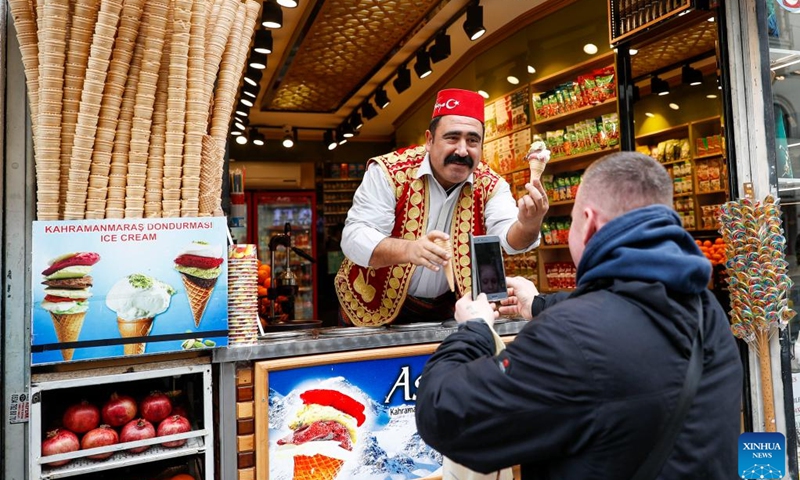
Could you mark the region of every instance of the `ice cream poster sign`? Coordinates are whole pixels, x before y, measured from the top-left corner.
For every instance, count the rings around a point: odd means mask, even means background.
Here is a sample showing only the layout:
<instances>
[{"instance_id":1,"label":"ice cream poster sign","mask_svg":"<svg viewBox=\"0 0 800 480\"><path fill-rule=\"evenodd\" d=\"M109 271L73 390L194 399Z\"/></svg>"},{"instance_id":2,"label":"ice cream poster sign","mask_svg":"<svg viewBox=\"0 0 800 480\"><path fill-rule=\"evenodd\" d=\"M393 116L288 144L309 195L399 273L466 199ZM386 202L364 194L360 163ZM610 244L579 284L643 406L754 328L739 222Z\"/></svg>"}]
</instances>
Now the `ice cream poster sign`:
<instances>
[{"instance_id":1,"label":"ice cream poster sign","mask_svg":"<svg viewBox=\"0 0 800 480\"><path fill-rule=\"evenodd\" d=\"M33 222L32 290L32 364L39 364L178 351L189 349L219 347L227 344L227 236L225 218L197 218L65 221Z\"/></svg>"},{"instance_id":2,"label":"ice cream poster sign","mask_svg":"<svg viewBox=\"0 0 800 480\"><path fill-rule=\"evenodd\" d=\"M257 398L268 397L268 402L262 402L266 411L256 415L257 445L269 451L257 451L257 459L267 458L264 464L258 466L259 478L274 480L318 480L351 479L369 480L434 478L441 475L442 456L426 444L417 433L414 414L416 385L429 354L322 364L284 370L270 370L270 362L256 363Z\"/></svg>"}]
</instances>

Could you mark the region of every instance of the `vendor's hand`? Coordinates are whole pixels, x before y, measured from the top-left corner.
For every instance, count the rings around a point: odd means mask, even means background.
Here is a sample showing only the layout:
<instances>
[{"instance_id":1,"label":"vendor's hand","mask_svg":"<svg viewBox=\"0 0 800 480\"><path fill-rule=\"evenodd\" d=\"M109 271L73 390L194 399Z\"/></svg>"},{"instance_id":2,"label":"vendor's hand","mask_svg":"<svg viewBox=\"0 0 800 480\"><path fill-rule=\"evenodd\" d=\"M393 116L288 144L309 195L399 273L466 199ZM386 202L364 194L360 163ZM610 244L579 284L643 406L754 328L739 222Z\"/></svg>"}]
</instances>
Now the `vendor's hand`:
<instances>
[{"instance_id":1,"label":"vendor's hand","mask_svg":"<svg viewBox=\"0 0 800 480\"><path fill-rule=\"evenodd\" d=\"M496 311L496 306L488 302L487 297L484 293L479 294L476 300L471 300L471 294L467 293L456 302L455 314L454 317L459 324L470 320L483 319L489 326L493 326L495 319L499 317L499 312Z\"/></svg>"},{"instance_id":2,"label":"vendor's hand","mask_svg":"<svg viewBox=\"0 0 800 480\"><path fill-rule=\"evenodd\" d=\"M518 220L523 227L528 231L533 232L539 232L544 218L549 208L548 199L544 188L540 180L534 180L530 183L526 183L525 187L528 193L518 200Z\"/></svg>"},{"instance_id":3,"label":"vendor's hand","mask_svg":"<svg viewBox=\"0 0 800 480\"><path fill-rule=\"evenodd\" d=\"M441 231L434 230L414 241L410 241L410 248L408 249L409 261L415 265L426 267L434 271L439 271L441 267L450 259L451 253L436 244L436 240L448 240L450 236Z\"/></svg>"},{"instance_id":4,"label":"vendor's hand","mask_svg":"<svg viewBox=\"0 0 800 480\"><path fill-rule=\"evenodd\" d=\"M499 313L506 316L516 317L520 317L528 320L532 320L532 303L534 299L539 293L535 285L530 281L522 277L507 277L506 281L508 288L508 298L500 301L501 305L499 309Z\"/></svg>"}]
</instances>

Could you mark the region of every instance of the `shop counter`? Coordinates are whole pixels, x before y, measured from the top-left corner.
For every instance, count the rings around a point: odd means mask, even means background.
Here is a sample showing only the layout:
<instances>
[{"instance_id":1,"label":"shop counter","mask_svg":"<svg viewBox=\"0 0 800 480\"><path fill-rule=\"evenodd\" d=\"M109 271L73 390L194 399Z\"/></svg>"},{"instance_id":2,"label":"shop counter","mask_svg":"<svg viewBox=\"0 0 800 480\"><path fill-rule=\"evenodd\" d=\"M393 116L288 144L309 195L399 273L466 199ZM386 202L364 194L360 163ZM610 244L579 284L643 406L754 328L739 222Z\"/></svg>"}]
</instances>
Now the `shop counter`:
<instances>
[{"instance_id":1,"label":"shop counter","mask_svg":"<svg viewBox=\"0 0 800 480\"><path fill-rule=\"evenodd\" d=\"M330 475L318 478L398 478L440 478L441 455L423 443L416 432L414 414L417 385L425 363L443 338L456 331L456 326L428 325L369 328L351 327L317 329L298 333L279 332L263 336L255 345L232 346L214 351L213 360L219 366L220 463L221 477L242 480L291 479L303 474L303 469L331 468ZM329 445L297 438L295 431L302 431L303 423L321 419L302 413L307 407L318 405L340 407L358 422L357 428L351 425L352 444L327 441ZM510 320L497 323L495 330L508 341L526 324L524 320ZM335 428L328 436L338 440Z\"/></svg>"}]
</instances>

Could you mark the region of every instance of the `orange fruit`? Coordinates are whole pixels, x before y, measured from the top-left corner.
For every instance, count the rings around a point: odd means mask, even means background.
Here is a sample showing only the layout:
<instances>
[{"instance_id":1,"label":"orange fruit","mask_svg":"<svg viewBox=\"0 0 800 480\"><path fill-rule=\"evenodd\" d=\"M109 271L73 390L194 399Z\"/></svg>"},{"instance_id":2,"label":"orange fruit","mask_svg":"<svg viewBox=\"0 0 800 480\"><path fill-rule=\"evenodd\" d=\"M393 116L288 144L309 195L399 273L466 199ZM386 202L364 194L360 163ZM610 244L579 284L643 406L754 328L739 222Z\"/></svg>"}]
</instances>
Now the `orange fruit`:
<instances>
[{"instance_id":1,"label":"orange fruit","mask_svg":"<svg viewBox=\"0 0 800 480\"><path fill-rule=\"evenodd\" d=\"M191 475L181 473L183 474L178 474L170 478L169 480L197 480Z\"/></svg>"},{"instance_id":2,"label":"orange fruit","mask_svg":"<svg viewBox=\"0 0 800 480\"><path fill-rule=\"evenodd\" d=\"M710 240L706 240L703 242L703 246L710 247L713 245L711 241Z\"/></svg>"},{"instance_id":3,"label":"orange fruit","mask_svg":"<svg viewBox=\"0 0 800 480\"><path fill-rule=\"evenodd\" d=\"M720 245L724 245L724 242L722 238L719 237L714 240L714 242L715 244Z\"/></svg>"}]
</instances>

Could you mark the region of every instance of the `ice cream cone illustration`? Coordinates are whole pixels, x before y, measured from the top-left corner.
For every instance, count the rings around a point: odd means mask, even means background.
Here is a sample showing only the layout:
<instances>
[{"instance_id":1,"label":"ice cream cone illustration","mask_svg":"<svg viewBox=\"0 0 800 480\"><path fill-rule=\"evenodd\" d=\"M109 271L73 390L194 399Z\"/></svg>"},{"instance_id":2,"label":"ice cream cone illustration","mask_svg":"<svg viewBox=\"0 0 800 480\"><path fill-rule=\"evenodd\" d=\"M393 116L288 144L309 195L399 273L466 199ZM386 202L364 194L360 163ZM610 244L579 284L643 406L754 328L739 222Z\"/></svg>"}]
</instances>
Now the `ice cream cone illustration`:
<instances>
[{"instance_id":1,"label":"ice cream cone illustration","mask_svg":"<svg viewBox=\"0 0 800 480\"><path fill-rule=\"evenodd\" d=\"M365 422L364 405L351 397L336 390L322 389L304 391L299 397L305 404L296 414L289 427L294 433L277 441L278 446L290 446L295 448L293 480L332 480L336 478L346 460L350 455L357 440L357 428Z\"/></svg>"},{"instance_id":2,"label":"ice cream cone illustration","mask_svg":"<svg viewBox=\"0 0 800 480\"><path fill-rule=\"evenodd\" d=\"M529 163L531 177L530 178L531 181L535 180L539 180L543 172L550 157L550 152L547 150L544 142L540 140L537 140L532 143L526 156Z\"/></svg>"},{"instance_id":3,"label":"ice cream cone illustration","mask_svg":"<svg viewBox=\"0 0 800 480\"><path fill-rule=\"evenodd\" d=\"M117 325L121 338L131 338L148 336L152 328L153 318L141 318L130 321L117 317ZM136 355L143 354L147 343L138 343L124 344L124 355Z\"/></svg>"},{"instance_id":4,"label":"ice cream cone illustration","mask_svg":"<svg viewBox=\"0 0 800 480\"><path fill-rule=\"evenodd\" d=\"M99 261L100 257L97 253L89 252L73 252L62 255L50 260L48 268L42 271L45 297L41 303L41 307L50 313L56 335L60 343L69 343L78 341L88 308L88 300L92 295L91 288L93 280L89 274L93 265ZM74 354L74 348L61 349L62 358L67 361L71 361Z\"/></svg>"},{"instance_id":5,"label":"ice cream cone illustration","mask_svg":"<svg viewBox=\"0 0 800 480\"><path fill-rule=\"evenodd\" d=\"M449 288L453 292L455 292L455 284L452 261L453 261L453 256L443 267L444 272L447 279ZM436 245L443 248L449 252L452 252L452 246L450 240L439 239L435 241Z\"/></svg>"},{"instance_id":6,"label":"ice cream cone illustration","mask_svg":"<svg viewBox=\"0 0 800 480\"><path fill-rule=\"evenodd\" d=\"M318 454L312 456L298 455L294 456L294 471L293 480L331 480L335 479L345 461L339 459Z\"/></svg>"},{"instance_id":7,"label":"ice cream cone illustration","mask_svg":"<svg viewBox=\"0 0 800 480\"><path fill-rule=\"evenodd\" d=\"M106 305L117 314L117 325L121 338L138 338L150 336L153 325L154 317L169 308L171 297L176 291L171 286L152 277L141 274L132 274L117 281L108 292L106 299ZM139 355L145 353L146 343L140 341L123 344L124 355Z\"/></svg>"},{"instance_id":8,"label":"ice cream cone illustration","mask_svg":"<svg viewBox=\"0 0 800 480\"><path fill-rule=\"evenodd\" d=\"M175 259L175 268L181 273L183 282L196 327L199 327L207 305L222 270L221 266L224 261L221 246L211 245L204 242L196 241L184 248Z\"/></svg>"}]
</instances>

